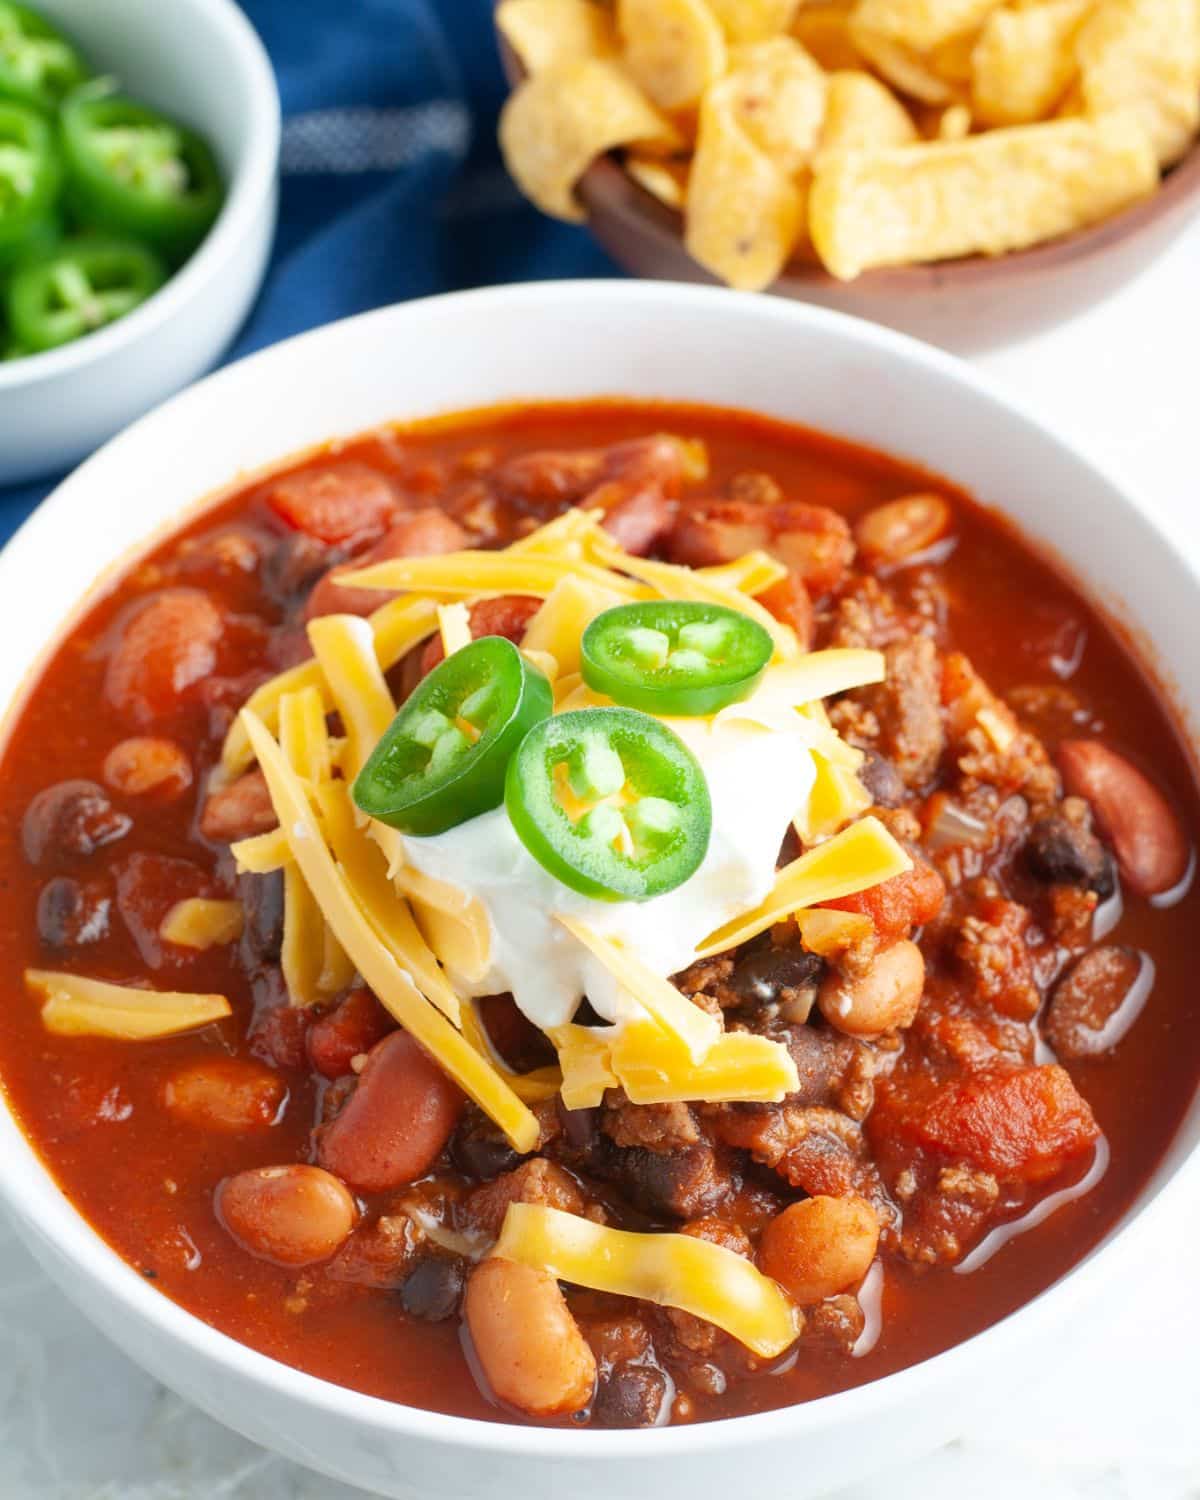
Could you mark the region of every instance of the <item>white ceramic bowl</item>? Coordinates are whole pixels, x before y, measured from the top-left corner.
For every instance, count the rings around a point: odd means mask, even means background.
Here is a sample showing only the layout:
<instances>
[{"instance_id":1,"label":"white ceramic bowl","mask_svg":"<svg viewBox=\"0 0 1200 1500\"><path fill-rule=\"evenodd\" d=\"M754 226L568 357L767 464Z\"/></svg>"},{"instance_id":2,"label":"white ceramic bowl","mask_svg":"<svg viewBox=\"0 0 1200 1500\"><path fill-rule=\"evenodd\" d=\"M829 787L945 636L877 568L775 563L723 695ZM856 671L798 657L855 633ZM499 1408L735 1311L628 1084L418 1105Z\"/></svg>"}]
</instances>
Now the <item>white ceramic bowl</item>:
<instances>
[{"instance_id":1,"label":"white ceramic bowl","mask_svg":"<svg viewBox=\"0 0 1200 1500\"><path fill-rule=\"evenodd\" d=\"M281 107L272 69L258 36L233 0L34 0L38 8L76 40L99 72L111 72L131 94L189 123L213 145L226 178L227 197L219 219L199 249L162 290L128 317L69 346L0 366L0 485L59 471L78 461L126 424L209 369L233 339L261 283L274 233Z\"/></svg>"},{"instance_id":2,"label":"white ceramic bowl","mask_svg":"<svg viewBox=\"0 0 1200 1500\"><path fill-rule=\"evenodd\" d=\"M61 633L62 615L93 582L98 564L138 545L207 491L315 442L386 421L502 401L615 393L739 405L800 421L918 461L959 481L1067 560L1091 592L1151 641L1178 642L1178 622L1196 612L1197 579L1152 523L1087 463L952 358L882 329L804 305L678 285L607 282L523 286L456 295L383 310L296 339L216 374L137 424L69 478L0 555L0 702L15 694L40 644ZM405 1500L519 1496L534 1500L649 1500L667 1493L712 1498L773 1487L800 1500L903 1459L954 1435L966 1410L995 1410L1034 1362L1048 1358L1064 1327L1163 1224L1169 1195L1200 1186L1200 1105L1128 1220L1108 1242L1054 1288L1001 1324L933 1360L865 1387L790 1409L713 1424L653 1431L576 1432L479 1423L392 1405L311 1378L235 1343L165 1299L111 1252L71 1209L6 1113L0 1111L1 1184L21 1234L65 1292L125 1351L173 1389L248 1436L335 1477ZM1200 713L1200 652L1177 659L1174 691L1182 710Z\"/></svg>"}]
</instances>

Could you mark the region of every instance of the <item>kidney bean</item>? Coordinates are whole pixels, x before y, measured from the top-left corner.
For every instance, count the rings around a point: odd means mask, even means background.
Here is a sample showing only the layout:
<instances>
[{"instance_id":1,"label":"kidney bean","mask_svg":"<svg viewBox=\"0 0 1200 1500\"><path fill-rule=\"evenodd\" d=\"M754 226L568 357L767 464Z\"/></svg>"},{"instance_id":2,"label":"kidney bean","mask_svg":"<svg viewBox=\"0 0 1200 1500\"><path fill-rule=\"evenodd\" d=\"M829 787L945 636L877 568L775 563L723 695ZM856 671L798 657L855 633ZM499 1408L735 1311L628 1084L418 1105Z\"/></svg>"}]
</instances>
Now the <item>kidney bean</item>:
<instances>
[{"instance_id":1,"label":"kidney bean","mask_svg":"<svg viewBox=\"0 0 1200 1500\"><path fill-rule=\"evenodd\" d=\"M1054 987L1043 1022L1043 1032L1059 1057L1071 1060L1097 1056L1117 1045L1139 1014L1153 981L1153 965L1136 948L1113 945L1095 948L1081 956Z\"/></svg>"},{"instance_id":2,"label":"kidney bean","mask_svg":"<svg viewBox=\"0 0 1200 1500\"><path fill-rule=\"evenodd\" d=\"M172 740L161 737L134 737L119 742L109 752L104 761L103 774L105 782L116 791L127 796L153 796L157 801L167 802L175 800L190 787L193 777L191 764L185 752Z\"/></svg>"},{"instance_id":3,"label":"kidney bean","mask_svg":"<svg viewBox=\"0 0 1200 1500\"><path fill-rule=\"evenodd\" d=\"M659 434L625 441L606 448L586 450L547 450L516 456L503 462L494 479L502 497L539 511L562 510L566 505L586 503L598 484L616 480L655 486L668 495L674 495L686 473L697 465L688 445L668 435Z\"/></svg>"},{"instance_id":4,"label":"kidney bean","mask_svg":"<svg viewBox=\"0 0 1200 1500\"><path fill-rule=\"evenodd\" d=\"M322 1164L356 1189L375 1192L395 1188L424 1175L434 1163L455 1129L464 1102L462 1093L412 1037L398 1030L373 1047L356 1089L338 1116L320 1134L317 1154Z\"/></svg>"},{"instance_id":5,"label":"kidney bean","mask_svg":"<svg viewBox=\"0 0 1200 1500\"><path fill-rule=\"evenodd\" d=\"M220 1182L213 1201L219 1220L234 1239L252 1255L293 1268L325 1260L334 1254L352 1232L357 1218L357 1207L351 1194L338 1179L320 1168L303 1163L246 1170Z\"/></svg>"},{"instance_id":6,"label":"kidney bean","mask_svg":"<svg viewBox=\"0 0 1200 1500\"><path fill-rule=\"evenodd\" d=\"M463 1265L459 1259L440 1256L430 1256L421 1260L404 1281L400 1289L401 1303L408 1314L423 1321L436 1322L443 1321L456 1314L465 1284Z\"/></svg>"},{"instance_id":7,"label":"kidney bean","mask_svg":"<svg viewBox=\"0 0 1200 1500\"><path fill-rule=\"evenodd\" d=\"M434 556L461 550L469 545L468 533L440 508L429 507L401 516L371 549L348 565L332 568L318 580L305 605L304 616L306 620L334 613L368 616L395 595L385 591L357 588L342 584L339 579L349 572L392 558Z\"/></svg>"},{"instance_id":8,"label":"kidney bean","mask_svg":"<svg viewBox=\"0 0 1200 1500\"><path fill-rule=\"evenodd\" d=\"M532 1416L549 1417L583 1410L591 1399L596 1380L596 1362L555 1279L542 1269L494 1257L479 1263L468 1280L464 1306L466 1324L480 1366L492 1393L501 1401Z\"/></svg>"},{"instance_id":9,"label":"kidney bean","mask_svg":"<svg viewBox=\"0 0 1200 1500\"><path fill-rule=\"evenodd\" d=\"M764 505L746 501L718 501L683 510L670 538L669 549L673 560L694 567L726 563L754 549L765 549L789 566L815 596L825 594L841 580L854 555L854 546L846 520L829 508L796 500Z\"/></svg>"},{"instance_id":10,"label":"kidney bean","mask_svg":"<svg viewBox=\"0 0 1200 1500\"><path fill-rule=\"evenodd\" d=\"M473 639L491 635L504 637L516 644L520 643L531 620L541 606L541 599L520 595L505 595L480 601L469 608L469 623ZM420 676L424 676L444 659L444 651L440 635L435 635L426 643L420 658Z\"/></svg>"},{"instance_id":11,"label":"kidney bean","mask_svg":"<svg viewBox=\"0 0 1200 1500\"><path fill-rule=\"evenodd\" d=\"M112 903L106 887L94 883L82 884L67 877L56 877L48 882L40 892L37 905L37 930L42 943L57 952L95 943L108 936Z\"/></svg>"},{"instance_id":12,"label":"kidney bean","mask_svg":"<svg viewBox=\"0 0 1200 1500\"><path fill-rule=\"evenodd\" d=\"M98 849L123 838L133 826L131 818L116 810L104 790L94 782L83 780L68 780L46 788L31 800L22 822L22 842L26 859L34 866L61 866L75 859L88 857Z\"/></svg>"},{"instance_id":13,"label":"kidney bean","mask_svg":"<svg viewBox=\"0 0 1200 1500\"><path fill-rule=\"evenodd\" d=\"M178 1070L167 1079L163 1088L164 1104L171 1115L187 1124L205 1129L240 1134L269 1127L276 1121L287 1094L286 1084L280 1075L258 1063L231 1057L217 1057L188 1065Z\"/></svg>"},{"instance_id":14,"label":"kidney bean","mask_svg":"<svg viewBox=\"0 0 1200 1500\"><path fill-rule=\"evenodd\" d=\"M396 1023L383 1008L370 990L360 986L346 993L334 1009L319 1017L312 1025L307 1034L308 1056L314 1068L327 1078L333 1079L351 1072L351 1063L354 1057L367 1053L384 1037L396 1028Z\"/></svg>"},{"instance_id":15,"label":"kidney bean","mask_svg":"<svg viewBox=\"0 0 1200 1500\"><path fill-rule=\"evenodd\" d=\"M869 1269L877 1251L880 1229L878 1217L870 1203L854 1193L843 1197L814 1196L791 1205L766 1225L759 1251L760 1268L777 1282L802 1306L842 1293L860 1281Z\"/></svg>"},{"instance_id":16,"label":"kidney bean","mask_svg":"<svg viewBox=\"0 0 1200 1500\"><path fill-rule=\"evenodd\" d=\"M949 505L941 496L929 493L920 493L902 497L869 510L855 524L855 538L859 548L869 559L885 564L894 564L926 550L950 530L951 516Z\"/></svg>"},{"instance_id":17,"label":"kidney bean","mask_svg":"<svg viewBox=\"0 0 1200 1500\"><path fill-rule=\"evenodd\" d=\"M335 545L374 539L382 533L398 504L387 478L364 463L348 460L302 470L276 480L267 496L267 503L289 526L325 544Z\"/></svg>"},{"instance_id":18,"label":"kidney bean","mask_svg":"<svg viewBox=\"0 0 1200 1500\"><path fill-rule=\"evenodd\" d=\"M226 628L223 616L207 594L195 588L171 588L138 603L127 616L108 661L104 691L109 703L140 725L147 725L177 710L194 687L214 672L217 662L216 648Z\"/></svg>"},{"instance_id":19,"label":"kidney bean","mask_svg":"<svg viewBox=\"0 0 1200 1500\"><path fill-rule=\"evenodd\" d=\"M1106 745L1096 740L1067 740L1058 747L1057 760L1068 791L1089 801L1100 829L1112 845L1122 877L1132 890L1143 896L1159 894L1178 884L1187 871L1191 853L1187 837L1164 795L1140 770Z\"/></svg>"},{"instance_id":20,"label":"kidney bean","mask_svg":"<svg viewBox=\"0 0 1200 1500\"><path fill-rule=\"evenodd\" d=\"M589 505L601 504L604 510L603 528L628 554L645 557L673 527L676 511L676 502L665 495L661 487L652 483L633 485L626 481L614 481L588 496Z\"/></svg>"},{"instance_id":21,"label":"kidney bean","mask_svg":"<svg viewBox=\"0 0 1200 1500\"><path fill-rule=\"evenodd\" d=\"M850 975L832 969L820 987L818 1001L822 1013L829 1023L846 1034L860 1038L870 1038L911 1024L920 1006L924 986L925 966L920 949L908 939L902 939L876 953L868 967Z\"/></svg>"},{"instance_id":22,"label":"kidney bean","mask_svg":"<svg viewBox=\"0 0 1200 1500\"><path fill-rule=\"evenodd\" d=\"M265 779L260 770L254 769L225 785L216 787L209 791L200 816L199 829L202 835L214 842L227 843L268 831L277 826L277 820Z\"/></svg>"}]
</instances>

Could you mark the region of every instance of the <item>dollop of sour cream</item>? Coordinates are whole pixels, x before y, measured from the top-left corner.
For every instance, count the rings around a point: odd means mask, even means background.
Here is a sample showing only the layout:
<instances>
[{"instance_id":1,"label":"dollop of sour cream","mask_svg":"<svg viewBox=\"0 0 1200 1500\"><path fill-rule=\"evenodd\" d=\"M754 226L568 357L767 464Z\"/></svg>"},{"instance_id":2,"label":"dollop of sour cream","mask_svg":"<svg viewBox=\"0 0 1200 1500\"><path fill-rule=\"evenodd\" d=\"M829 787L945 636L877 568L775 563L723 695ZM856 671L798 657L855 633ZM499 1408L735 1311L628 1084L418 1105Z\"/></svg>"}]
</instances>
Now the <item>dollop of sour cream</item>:
<instances>
[{"instance_id":1,"label":"dollop of sour cream","mask_svg":"<svg viewBox=\"0 0 1200 1500\"><path fill-rule=\"evenodd\" d=\"M710 847L698 871L678 888L644 902L597 900L572 891L547 872L526 850L502 806L432 838L404 837L405 852L414 868L457 887L480 903L490 923L491 946L488 972L474 979L450 971L459 993L471 997L510 992L527 1018L543 1030L570 1021L584 995L603 1018L620 1023L641 1009L598 960L556 920L556 914L567 914L620 941L663 978L688 967L704 939L728 920L763 901L774 883L777 857L792 815L806 805L815 778L811 732L794 716L794 728L725 720L669 720L669 725L696 755L709 785L713 815Z\"/></svg>"}]
</instances>

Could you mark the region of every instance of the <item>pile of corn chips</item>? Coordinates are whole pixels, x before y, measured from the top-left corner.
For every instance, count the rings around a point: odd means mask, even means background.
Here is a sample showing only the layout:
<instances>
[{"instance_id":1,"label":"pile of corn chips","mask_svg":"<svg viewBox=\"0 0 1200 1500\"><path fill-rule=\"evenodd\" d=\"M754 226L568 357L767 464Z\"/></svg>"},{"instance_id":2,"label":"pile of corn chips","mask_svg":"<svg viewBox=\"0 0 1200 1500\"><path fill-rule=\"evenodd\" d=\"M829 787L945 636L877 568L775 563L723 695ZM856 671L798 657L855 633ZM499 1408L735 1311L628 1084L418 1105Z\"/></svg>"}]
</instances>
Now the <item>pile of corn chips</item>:
<instances>
[{"instance_id":1,"label":"pile of corn chips","mask_svg":"<svg viewBox=\"0 0 1200 1500\"><path fill-rule=\"evenodd\" d=\"M1017 250L1095 223L1155 191L1160 173L1185 155L1200 128L1200 8L1195 0L610 0L501 0L497 24L526 73L504 109L499 134L508 168L526 195L550 215L581 220L575 186L597 156L619 149L626 171L640 186L683 215L686 248L697 262L734 287L757 290L771 284L790 260L818 260L836 277L850 281L866 269Z\"/></svg>"}]
</instances>

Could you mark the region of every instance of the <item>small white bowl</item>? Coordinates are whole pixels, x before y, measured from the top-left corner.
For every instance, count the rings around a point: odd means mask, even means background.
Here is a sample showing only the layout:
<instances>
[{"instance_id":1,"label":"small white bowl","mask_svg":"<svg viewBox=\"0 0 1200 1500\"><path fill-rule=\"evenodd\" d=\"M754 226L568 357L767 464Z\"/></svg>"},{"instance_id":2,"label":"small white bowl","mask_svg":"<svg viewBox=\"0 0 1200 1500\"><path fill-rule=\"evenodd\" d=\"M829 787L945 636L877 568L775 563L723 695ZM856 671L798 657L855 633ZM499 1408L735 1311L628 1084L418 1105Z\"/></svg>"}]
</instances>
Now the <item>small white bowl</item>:
<instances>
[{"instance_id":1,"label":"small white bowl","mask_svg":"<svg viewBox=\"0 0 1200 1500\"><path fill-rule=\"evenodd\" d=\"M226 180L227 196L220 217L201 246L160 292L126 318L61 349L0 364L0 485L55 472L72 465L129 422L209 369L232 339L247 314L265 271L275 225L280 124L279 97L270 63L256 33L234 0L35 0L39 10L77 41L98 73L112 73L131 94L195 127L214 147Z\"/></svg>"},{"instance_id":2,"label":"small white bowl","mask_svg":"<svg viewBox=\"0 0 1200 1500\"><path fill-rule=\"evenodd\" d=\"M954 358L867 323L802 304L683 285L611 281L500 288L420 301L371 313L292 340L213 375L146 418L86 463L35 513L0 556L0 703L9 702L105 563L123 562L204 495L299 449L391 420L520 400L618 394L743 406L879 447L945 474L1015 520L1144 641L1172 651L1172 695L1183 713L1200 720L1200 652L1178 649L1181 622L1196 615L1198 582L1187 562L1148 518L1089 464ZM530 1500L658 1500L666 1494L707 1500L774 1491L807 1500L956 1436L968 1412L1002 1411L1005 1395L1060 1343L1072 1317L1102 1316L1102 1294L1115 1274L1136 1283L1139 1248L1167 1230L1167 1202L1200 1189L1200 1099L1124 1222L1073 1272L1011 1317L944 1354L872 1384L792 1408L703 1425L652 1431L575 1431L485 1423L394 1405L321 1381L238 1344L160 1294L102 1242L61 1193L9 1114L0 1105L0 1189L41 1265L112 1340L159 1379L238 1431L332 1477L402 1500L473 1500L518 1495ZM8 1004L25 1004L10 976Z\"/></svg>"}]
</instances>

